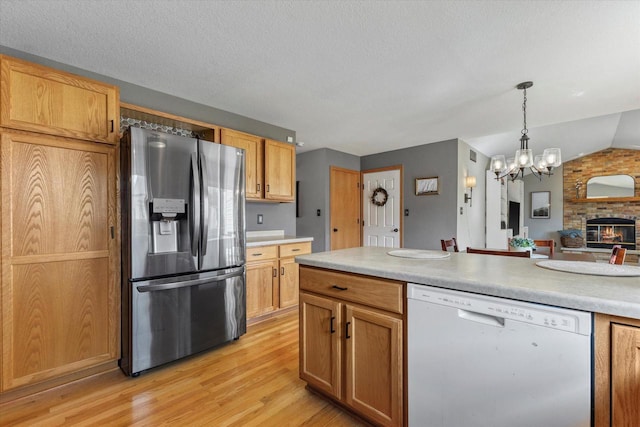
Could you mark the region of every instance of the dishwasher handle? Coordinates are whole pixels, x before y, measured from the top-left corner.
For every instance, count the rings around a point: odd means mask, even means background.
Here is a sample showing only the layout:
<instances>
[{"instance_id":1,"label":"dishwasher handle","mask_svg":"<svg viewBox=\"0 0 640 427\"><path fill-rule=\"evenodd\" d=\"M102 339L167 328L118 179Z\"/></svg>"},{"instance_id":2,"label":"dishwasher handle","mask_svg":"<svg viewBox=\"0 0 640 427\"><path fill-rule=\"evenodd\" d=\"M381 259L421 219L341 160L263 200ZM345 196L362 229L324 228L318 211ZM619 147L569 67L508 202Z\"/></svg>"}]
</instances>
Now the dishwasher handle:
<instances>
[{"instance_id":1,"label":"dishwasher handle","mask_svg":"<svg viewBox=\"0 0 640 427\"><path fill-rule=\"evenodd\" d=\"M458 317L462 319L491 326L500 327L504 327L505 323L505 318L501 317L498 317L482 313L475 312L461 309L458 309Z\"/></svg>"}]
</instances>

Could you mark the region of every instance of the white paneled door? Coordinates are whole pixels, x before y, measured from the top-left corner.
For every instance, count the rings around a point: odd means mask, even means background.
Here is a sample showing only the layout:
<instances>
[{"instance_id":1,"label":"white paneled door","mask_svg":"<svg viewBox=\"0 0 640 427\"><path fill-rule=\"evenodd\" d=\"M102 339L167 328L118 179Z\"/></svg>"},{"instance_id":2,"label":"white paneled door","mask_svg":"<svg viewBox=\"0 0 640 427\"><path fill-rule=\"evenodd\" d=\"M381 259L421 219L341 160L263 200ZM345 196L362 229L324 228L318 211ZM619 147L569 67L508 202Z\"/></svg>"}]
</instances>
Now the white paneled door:
<instances>
[{"instance_id":1,"label":"white paneled door","mask_svg":"<svg viewBox=\"0 0 640 427\"><path fill-rule=\"evenodd\" d=\"M401 247L402 224L401 219L402 200L401 193L401 169L397 168L379 171L363 172L363 183L364 187L363 194L363 246L376 246L394 248ZM386 191L386 202L381 206L373 203L371 199L374 191L380 187ZM384 198L384 192L380 191L376 200L381 204Z\"/></svg>"}]
</instances>

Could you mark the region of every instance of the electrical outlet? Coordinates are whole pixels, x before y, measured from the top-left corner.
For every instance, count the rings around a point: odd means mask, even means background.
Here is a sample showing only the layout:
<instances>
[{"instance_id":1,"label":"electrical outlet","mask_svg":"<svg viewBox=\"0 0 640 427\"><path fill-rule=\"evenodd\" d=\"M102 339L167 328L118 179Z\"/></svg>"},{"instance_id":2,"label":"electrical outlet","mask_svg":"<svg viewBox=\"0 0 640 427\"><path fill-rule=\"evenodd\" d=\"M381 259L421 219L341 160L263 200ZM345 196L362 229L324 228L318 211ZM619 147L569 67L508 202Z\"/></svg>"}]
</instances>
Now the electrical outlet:
<instances>
[{"instance_id":1,"label":"electrical outlet","mask_svg":"<svg viewBox=\"0 0 640 427\"><path fill-rule=\"evenodd\" d=\"M460 207L460 215L463 215L463 207Z\"/></svg>"},{"instance_id":2,"label":"electrical outlet","mask_svg":"<svg viewBox=\"0 0 640 427\"><path fill-rule=\"evenodd\" d=\"M263 224L263 214L258 214L257 217L257 224Z\"/></svg>"},{"instance_id":3,"label":"electrical outlet","mask_svg":"<svg viewBox=\"0 0 640 427\"><path fill-rule=\"evenodd\" d=\"M318 217L321 216L321 209L317 209L317 215Z\"/></svg>"},{"instance_id":4,"label":"electrical outlet","mask_svg":"<svg viewBox=\"0 0 640 427\"><path fill-rule=\"evenodd\" d=\"M405 209L404 212L404 216L408 217L409 215L409 209Z\"/></svg>"},{"instance_id":5,"label":"electrical outlet","mask_svg":"<svg viewBox=\"0 0 640 427\"><path fill-rule=\"evenodd\" d=\"M289 136L287 138L287 142L289 143L293 143L293 137Z\"/></svg>"}]
</instances>

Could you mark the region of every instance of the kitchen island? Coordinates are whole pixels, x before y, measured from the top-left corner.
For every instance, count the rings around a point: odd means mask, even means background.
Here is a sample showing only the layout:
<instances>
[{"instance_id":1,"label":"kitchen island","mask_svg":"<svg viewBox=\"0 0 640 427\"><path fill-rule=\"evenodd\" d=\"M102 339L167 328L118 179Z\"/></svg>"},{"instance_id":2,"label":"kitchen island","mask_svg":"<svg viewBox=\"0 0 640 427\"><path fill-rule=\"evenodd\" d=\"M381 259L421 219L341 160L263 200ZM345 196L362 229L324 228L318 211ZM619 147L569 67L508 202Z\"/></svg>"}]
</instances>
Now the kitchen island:
<instances>
[{"instance_id":1,"label":"kitchen island","mask_svg":"<svg viewBox=\"0 0 640 427\"><path fill-rule=\"evenodd\" d=\"M364 247L295 257L300 266L301 376L311 387L332 397L335 401L366 418L383 425L406 425L406 283L410 282L450 289L580 310L594 313L594 384L595 426L609 425L610 413L614 426L617 421L640 422L640 414L637 403L640 399L640 351L632 344L640 341L640 277L608 277L569 273L539 268L534 259L455 253L440 259L411 259L389 256L387 248ZM377 336L370 341L379 344L381 336L389 337L393 350L373 348L377 355L367 355L367 338L353 339L354 322L365 321ZM362 372L386 373L377 385L384 384L389 386L386 391L377 390L377 395L356 396L358 381L369 381ZM306 351L309 345L323 348L327 345L336 350L319 358L333 361L336 366L325 368ZM323 338L322 331L314 330L313 320L321 321L325 316L333 333ZM395 406L385 407L378 404L396 395ZM345 371L345 375L330 375L334 370ZM397 292L401 292L402 305L397 304ZM365 361L356 358L364 355ZM365 369L371 364L371 372Z\"/></svg>"}]
</instances>

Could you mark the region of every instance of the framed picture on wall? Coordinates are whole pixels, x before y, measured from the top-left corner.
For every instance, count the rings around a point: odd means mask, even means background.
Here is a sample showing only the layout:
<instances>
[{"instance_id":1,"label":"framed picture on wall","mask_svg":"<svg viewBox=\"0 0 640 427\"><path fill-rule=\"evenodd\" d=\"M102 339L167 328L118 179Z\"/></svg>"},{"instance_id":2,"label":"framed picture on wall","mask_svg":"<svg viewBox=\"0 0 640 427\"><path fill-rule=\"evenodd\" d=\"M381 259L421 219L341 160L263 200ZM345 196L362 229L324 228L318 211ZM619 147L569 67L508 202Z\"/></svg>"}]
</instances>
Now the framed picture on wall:
<instances>
[{"instance_id":1,"label":"framed picture on wall","mask_svg":"<svg viewBox=\"0 0 640 427\"><path fill-rule=\"evenodd\" d=\"M439 194L439 177L430 177L426 178L415 178L415 193L417 196L426 195L435 195Z\"/></svg>"},{"instance_id":2,"label":"framed picture on wall","mask_svg":"<svg viewBox=\"0 0 640 427\"><path fill-rule=\"evenodd\" d=\"M541 191L539 192L531 192L531 218L550 218L550 191Z\"/></svg>"}]
</instances>

